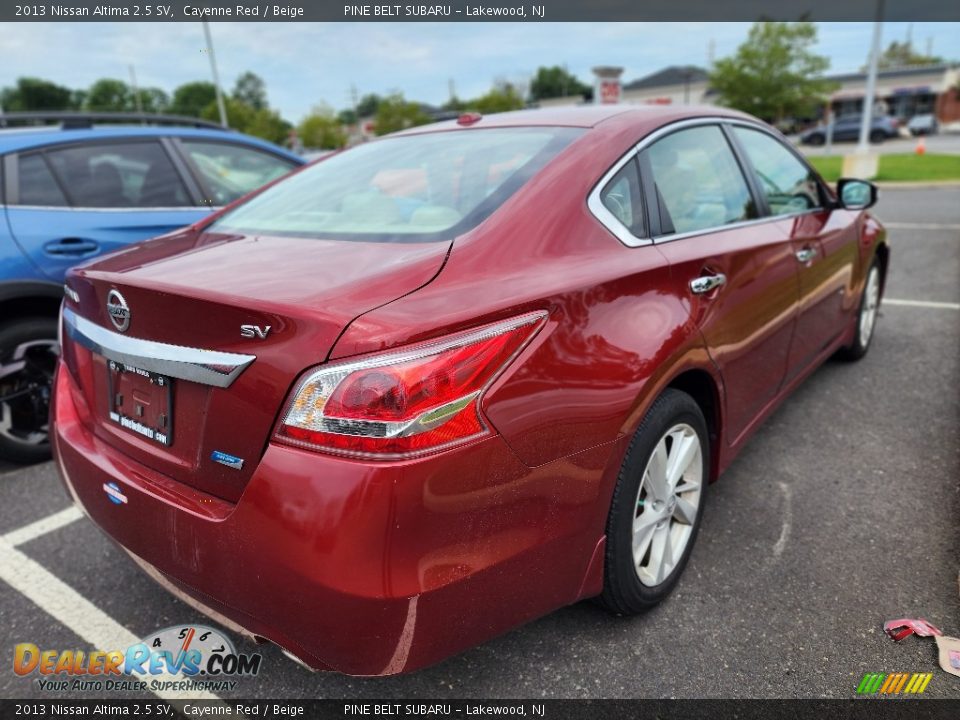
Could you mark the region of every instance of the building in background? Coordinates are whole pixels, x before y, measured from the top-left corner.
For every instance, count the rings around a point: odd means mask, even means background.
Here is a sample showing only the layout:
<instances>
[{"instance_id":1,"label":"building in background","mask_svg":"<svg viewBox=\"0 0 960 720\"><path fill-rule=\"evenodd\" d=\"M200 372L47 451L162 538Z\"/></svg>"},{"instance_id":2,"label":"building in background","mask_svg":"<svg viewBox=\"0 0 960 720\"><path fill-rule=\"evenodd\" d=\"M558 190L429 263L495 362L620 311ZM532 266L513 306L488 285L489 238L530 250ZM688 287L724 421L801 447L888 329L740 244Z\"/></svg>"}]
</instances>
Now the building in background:
<instances>
[{"instance_id":1,"label":"building in background","mask_svg":"<svg viewBox=\"0 0 960 720\"><path fill-rule=\"evenodd\" d=\"M941 123L960 121L960 63L886 69L878 71L875 110L877 114L893 116L904 122L916 115L935 114ZM720 101L719 95L710 88L708 70L697 66L670 66L636 80L623 84L620 88L620 102L631 104L670 104L713 105ZM849 73L827 76L840 86L829 98L833 114L837 117L861 114L866 87L866 73ZM582 104L586 101L580 95L540 100L539 107L551 107ZM801 124L816 122L816 118L800 119Z\"/></svg>"},{"instance_id":2,"label":"building in background","mask_svg":"<svg viewBox=\"0 0 960 720\"><path fill-rule=\"evenodd\" d=\"M637 104L714 104L717 95L710 93L707 70L693 65L686 66L671 66L623 85L623 102Z\"/></svg>"},{"instance_id":3,"label":"building in background","mask_svg":"<svg viewBox=\"0 0 960 720\"><path fill-rule=\"evenodd\" d=\"M934 114L943 123L960 120L960 64L940 64L926 66L895 68L879 70L877 76L875 114L892 116L905 121L916 115ZM830 96L830 104L834 116L860 115L863 110L866 80L864 72L828 76L841 86Z\"/></svg>"}]
</instances>

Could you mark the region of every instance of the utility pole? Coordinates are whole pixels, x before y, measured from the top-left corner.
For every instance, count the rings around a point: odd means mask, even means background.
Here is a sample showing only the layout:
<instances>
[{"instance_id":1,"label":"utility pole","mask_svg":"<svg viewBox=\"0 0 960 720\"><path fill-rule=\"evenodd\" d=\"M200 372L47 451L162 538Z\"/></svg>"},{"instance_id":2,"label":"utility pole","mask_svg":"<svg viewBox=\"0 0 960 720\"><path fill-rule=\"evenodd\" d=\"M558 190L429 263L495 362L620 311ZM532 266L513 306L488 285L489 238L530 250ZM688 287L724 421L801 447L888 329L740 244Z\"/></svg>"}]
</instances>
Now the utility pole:
<instances>
[{"instance_id":1,"label":"utility pole","mask_svg":"<svg viewBox=\"0 0 960 720\"><path fill-rule=\"evenodd\" d=\"M456 97L454 79L449 77L448 82L448 91L449 99L451 106Z\"/></svg>"},{"instance_id":2,"label":"utility pole","mask_svg":"<svg viewBox=\"0 0 960 720\"><path fill-rule=\"evenodd\" d=\"M876 87L877 68L879 59L883 20L884 0L877 0L876 19L874 23L872 46L869 60L867 81L865 93L857 153L865 155L868 151L868 141L871 128Z\"/></svg>"},{"instance_id":3,"label":"utility pole","mask_svg":"<svg viewBox=\"0 0 960 720\"><path fill-rule=\"evenodd\" d=\"M221 125L226 128L228 124L226 110L222 94L211 35L208 21L202 21L207 46L207 50L210 60L212 75L216 93L216 97L219 113Z\"/></svg>"},{"instance_id":4,"label":"utility pole","mask_svg":"<svg viewBox=\"0 0 960 720\"><path fill-rule=\"evenodd\" d=\"M137 83L134 65L130 64L128 67L131 81L131 85L134 97L136 109L139 114L143 113L142 103ZM143 118L140 123L144 123Z\"/></svg>"}]
</instances>

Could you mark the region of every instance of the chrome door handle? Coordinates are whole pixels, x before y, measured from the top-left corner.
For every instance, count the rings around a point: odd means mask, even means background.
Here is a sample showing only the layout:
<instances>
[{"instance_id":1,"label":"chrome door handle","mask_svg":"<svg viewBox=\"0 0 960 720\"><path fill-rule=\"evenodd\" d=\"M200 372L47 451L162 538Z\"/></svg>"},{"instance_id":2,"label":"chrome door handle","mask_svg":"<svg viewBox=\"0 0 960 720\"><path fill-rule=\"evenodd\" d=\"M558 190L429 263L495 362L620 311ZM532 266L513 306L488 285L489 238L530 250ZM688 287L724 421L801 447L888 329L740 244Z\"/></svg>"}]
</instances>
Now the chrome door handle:
<instances>
[{"instance_id":1,"label":"chrome door handle","mask_svg":"<svg viewBox=\"0 0 960 720\"><path fill-rule=\"evenodd\" d=\"M719 273L715 275L698 277L690 281L690 288L693 293L698 294L708 293L712 290L725 284L727 279L724 274Z\"/></svg>"},{"instance_id":2,"label":"chrome door handle","mask_svg":"<svg viewBox=\"0 0 960 720\"><path fill-rule=\"evenodd\" d=\"M802 263L806 263L811 261L816 257L817 253L816 249L812 248L803 248L795 253L797 260Z\"/></svg>"}]
</instances>

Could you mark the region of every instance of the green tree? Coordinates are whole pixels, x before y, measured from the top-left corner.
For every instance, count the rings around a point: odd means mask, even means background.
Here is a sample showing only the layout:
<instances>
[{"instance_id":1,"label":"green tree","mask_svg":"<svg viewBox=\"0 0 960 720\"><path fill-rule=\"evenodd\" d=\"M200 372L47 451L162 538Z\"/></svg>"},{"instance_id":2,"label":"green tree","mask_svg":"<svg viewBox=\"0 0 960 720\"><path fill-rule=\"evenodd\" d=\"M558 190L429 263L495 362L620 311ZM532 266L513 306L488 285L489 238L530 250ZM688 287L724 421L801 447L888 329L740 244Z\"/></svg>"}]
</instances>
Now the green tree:
<instances>
[{"instance_id":1,"label":"green tree","mask_svg":"<svg viewBox=\"0 0 960 720\"><path fill-rule=\"evenodd\" d=\"M233 99L237 100L256 110L266 109L268 106L265 83L262 78L252 72L248 71L241 74L237 79L232 94Z\"/></svg>"},{"instance_id":2,"label":"green tree","mask_svg":"<svg viewBox=\"0 0 960 720\"><path fill-rule=\"evenodd\" d=\"M348 139L340 121L331 108L322 105L316 107L301 121L297 127L298 134L305 147L319 149L337 149L343 147Z\"/></svg>"},{"instance_id":3,"label":"green tree","mask_svg":"<svg viewBox=\"0 0 960 720\"><path fill-rule=\"evenodd\" d=\"M132 109L134 105L133 93L127 83L116 79L105 78L97 81L90 86L85 99L85 108L90 111L111 112L120 112Z\"/></svg>"},{"instance_id":4,"label":"green tree","mask_svg":"<svg viewBox=\"0 0 960 720\"><path fill-rule=\"evenodd\" d=\"M268 108L256 109L231 97L224 99L228 123L231 128L278 144L284 142L291 127L290 123L282 119L277 112ZM219 122L219 111L216 101L212 100L198 115L203 119Z\"/></svg>"},{"instance_id":5,"label":"green tree","mask_svg":"<svg viewBox=\"0 0 960 720\"><path fill-rule=\"evenodd\" d=\"M467 107L467 103L459 99L458 97L454 95L446 102L441 107L441 109L449 111L464 111Z\"/></svg>"},{"instance_id":6,"label":"green tree","mask_svg":"<svg viewBox=\"0 0 960 720\"><path fill-rule=\"evenodd\" d=\"M212 103L216 103L216 88L211 82L197 81L181 85L174 90L172 101L168 110L172 114L200 117L204 110ZM219 121L219 114L214 119Z\"/></svg>"},{"instance_id":7,"label":"green tree","mask_svg":"<svg viewBox=\"0 0 960 720\"><path fill-rule=\"evenodd\" d=\"M341 125L354 125L357 121L357 115L353 109L343 109L336 116Z\"/></svg>"},{"instance_id":8,"label":"green tree","mask_svg":"<svg viewBox=\"0 0 960 720\"><path fill-rule=\"evenodd\" d=\"M591 90L590 86L583 83L563 67L558 66L539 67L530 85L530 97L534 100L579 95L583 96Z\"/></svg>"},{"instance_id":9,"label":"green tree","mask_svg":"<svg viewBox=\"0 0 960 720\"><path fill-rule=\"evenodd\" d=\"M374 120L376 135L382 135L419 125L428 123L432 120L423 110L420 104L406 101L401 94L395 93L379 101Z\"/></svg>"},{"instance_id":10,"label":"green tree","mask_svg":"<svg viewBox=\"0 0 960 720\"><path fill-rule=\"evenodd\" d=\"M943 62L943 58L938 56L930 56L915 52L910 41L901 42L892 41L878 58L878 68L882 69L889 68L938 64ZM866 72L866 65L860 70Z\"/></svg>"},{"instance_id":11,"label":"green tree","mask_svg":"<svg viewBox=\"0 0 960 720\"><path fill-rule=\"evenodd\" d=\"M476 111L485 114L490 114L524 108L524 102L519 92L512 86L508 84L500 87L495 87L486 94L465 103L467 109Z\"/></svg>"},{"instance_id":12,"label":"green tree","mask_svg":"<svg viewBox=\"0 0 960 720\"><path fill-rule=\"evenodd\" d=\"M136 94L139 98L141 110L146 113L165 113L170 104L170 99L166 92L159 88L153 87L147 88L139 88ZM134 97L132 110L137 108L136 99Z\"/></svg>"},{"instance_id":13,"label":"green tree","mask_svg":"<svg viewBox=\"0 0 960 720\"><path fill-rule=\"evenodd\" d=\"M816 26L809 22L786 23L774 22L757 22L750 29L747 40L740 45L733 56L717 60L710 74L710 86L719 93L723 104L752 114L769 121L778 121L788 117L810 117L836 85L820 77L829 66L829 59L812 53L811 48L816 42L817 34Z\"/></svg>"},{"instance_id":14,"label":"green tree","mask_svg":"<svg viewBox=\"0 0 960 720\"><path fill-rule=\"evenodd\" d=\"M87 91L82 89L72 90L70 94L69 109L74 110L81 110L86 104Z\"/></svg>"},{"instance_id":15,"label":"green tree","mask_svg":"<svg viewBox=\"0 0 960 720\"><path fill-rule=\"evenodd\" d=\"M30 77L19 77L14 87L4 88L0 93L0 103L5 111L59 111L72 109L72 93L70 89L42 79Z\"/></svg>"},{"instance_id":16,"label":"green tree","mask_svg":"<svg viewBox=\"0 0 960 720\"><path fill-rule=\"evenodd\" d=\"M378 107L382 100L380 96L376 94L367 94L360 99L356 108L356 113L359 118L364 118L376 115Z\"/></svg>"}]
</instances>

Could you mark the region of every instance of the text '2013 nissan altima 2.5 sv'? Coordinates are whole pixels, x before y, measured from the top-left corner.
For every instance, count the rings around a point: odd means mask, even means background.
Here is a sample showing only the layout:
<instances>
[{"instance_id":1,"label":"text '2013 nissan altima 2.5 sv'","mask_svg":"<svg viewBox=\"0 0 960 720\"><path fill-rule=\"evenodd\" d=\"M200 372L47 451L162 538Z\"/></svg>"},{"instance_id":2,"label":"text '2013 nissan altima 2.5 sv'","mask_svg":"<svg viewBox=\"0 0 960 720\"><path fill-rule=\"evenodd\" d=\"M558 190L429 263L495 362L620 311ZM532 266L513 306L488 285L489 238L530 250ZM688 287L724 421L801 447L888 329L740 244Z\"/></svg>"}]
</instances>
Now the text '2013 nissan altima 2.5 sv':
<instances>
[{"instance_id":1,"label":"text '2013 nissan altima 2.5 sv'","mask_svg":"<svg viewBox=\"0 0 960 720\"><path fill-rule=\"evenodd\" d=\"M594 596L614 614L636 614L664 598L677 582L693 548L708 488L780 401L831 354L861 358L870 346L889 257L883 227L865 211L877 198L873 185L851 179L831 190L778 133L749 116L719 109L616 106L464 117L368 143L322 160L203 222L77 268L69 274L62 314L63 351L54 385L54 448L65 485L85 513L167 588L281 648L311 667L361 675L391 674L420 668L561 606Z\"/></svg>"}]
</instances>

